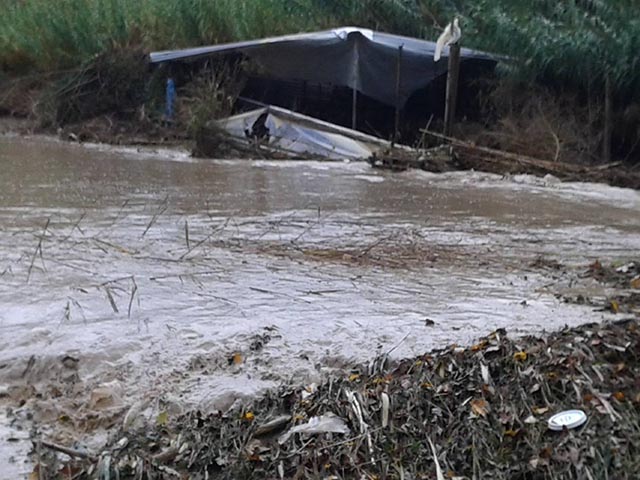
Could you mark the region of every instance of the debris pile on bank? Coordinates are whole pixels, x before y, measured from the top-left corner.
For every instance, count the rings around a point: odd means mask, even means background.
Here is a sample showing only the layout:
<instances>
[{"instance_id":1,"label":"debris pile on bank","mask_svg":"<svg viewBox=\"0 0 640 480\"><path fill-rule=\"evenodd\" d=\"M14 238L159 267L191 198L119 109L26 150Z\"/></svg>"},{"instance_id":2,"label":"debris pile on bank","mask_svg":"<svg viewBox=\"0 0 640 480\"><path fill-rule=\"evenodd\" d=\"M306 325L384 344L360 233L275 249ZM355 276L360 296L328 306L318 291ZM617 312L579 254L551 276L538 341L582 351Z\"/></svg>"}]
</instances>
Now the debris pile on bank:
<instances>
[{"instance_id":1,"label":"debris pile on bank","mask_svg":"<svg viewBox=\"0 0 640 480\"><path fill-rule=\"evenodd\" d=\"M589 277L616 288L616 294L606 299L605 308L615 313L619 313L640 315L640 261L633 261L622 264L608 265L603 265L600 261L596 261L588 267L584 274L585 277Z\"/></svg>"},{"instance_id":2,"label":"debris pile on bank","mask_svg":"<svg viewBox=\"0 0 640 480\"><path fill-rule=\"evenodd\" d=\"M540 176L550 175L565 181L579 181L602 182L618 187L640 189L640 173L624 166L622 162L593 166L557 161L539 159L516 153L485 147L430 131L423 131L424 134L434 137L444 143L438 147L427 149L414 149L402 150L390 148L380 151L368 158L368 161L373 167L398 171L414 168L438 173L447 171L472 170L501 174L528 174Z\"/></svg>"},{"instance_id":3,"label":"debris pile on bank","mask_svg":"<svg viewBox=\"0 0 640 480\"><path fill-rule=\"evenodd\" d=\"M162 412L149 427L115 437L112 446L98 456L70 451L74 459L63 467L77 478L171 478L287 478L384 478L399 479L442 478L540 479L544 478L617 479L632 478L640 467L640 430L637 426L640 412L640 326L636 319L606 324L590 324L541 337L509 338L504 331L497 331L467 349L455 345L386 368L384 358L317 386L281 388L244 407L224 413L205 414L196 411L172 420ZM582 409L587 415L587 423L573 430L551 431L547 422L553 414L570 409Z\"/></svg>"},{"instance_id":4,"label":"debris pile on bank","mask_svg":"<svg viewBox=\"0 0 640 480\"><path fill-rule=\"evenodd\" d=\"M89 60L75 71L61 77L45 93L39 105L42 126L52 125L61 126L86 121L103 114L113 114L127 120L134 119L139 107L143 104L147 79L147 59L142 51L135 49L113 48Z\"/></svg>"},{"instance_id":5,"label":"debris pile on bank","mask_svg":"<svg viewBox=\"0 0 640 480\"><path fill-rule=\"evenodd\" d=\"M586 270L585 275L593 278L603 283L606 283L614 287L624 289L640 289L640 261L632 261L619 264L604 265L599 261L594 261Z\"/></svg>"},{"instance_id":6,"label":"debris pile on bank","mask_svg":"<svg viewBox=\"0 0 640 480\"><path fill-rule=\"evenodd\" d=\"M371 156L367 160L370 165L375 168L387 169L395 171L402 171L413 168L439 173L457 170L456 164L457 160L452 147L447 145L441 145L439 146L423 150L400 148L387 148Z\"/></svg>"}]
</instances>

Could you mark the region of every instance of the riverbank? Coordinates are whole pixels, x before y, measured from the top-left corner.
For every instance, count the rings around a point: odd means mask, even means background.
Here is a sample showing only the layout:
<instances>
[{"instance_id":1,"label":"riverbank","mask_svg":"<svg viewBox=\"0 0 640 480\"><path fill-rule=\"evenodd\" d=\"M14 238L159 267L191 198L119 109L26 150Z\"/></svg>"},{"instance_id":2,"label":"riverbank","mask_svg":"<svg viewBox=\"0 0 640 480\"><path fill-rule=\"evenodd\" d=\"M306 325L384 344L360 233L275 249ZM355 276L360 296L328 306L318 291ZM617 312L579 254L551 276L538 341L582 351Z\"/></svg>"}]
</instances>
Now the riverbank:
<instances>
[{"instance_id":1,"label":"riverbank","mask_svg":"<svg viewBox=\"0 0 640 480\"><path fill-rule=\"evenodd\" d=\"M460 140L449 139L446 149L417 150L413 151L390 149L367 160L373 167L398 171L414 168L436 173L468 170L506 175L531 174L540 177L556 178L562 181L603 183L624 188L640 189L640 170L637 165L632 166L619 162L603 165L588 165L546 161L508 152L491 149ZM197 152L196 140L187 133L185 128L178 125L171 126L152 121L144 116L135 121L118 119L108 114L90 120L56 129L40 127L36 121L21 117L0 116L0 134L26 135L36 133L55 136L59 139L73 143L97 143L106 145L125 146L180 147L192 152ZM234 148L233 138L221 143L215 158L270 158L268 152L256 149Z\"/></svg>"},{"instance_id":2,"label":"riverbank","mask_svg":"<svg viewBox=\"0 0 640 480\"><path fill-rule=\"evenodd\" d=\"M70 142L138 146L180 146L196 154L206 153L207 157L279 159L288 154L262 145L247 144L246 138L233 139L209 123L212 119L226 118L243 104L238 98L247 72L241 73L226 65L221 72L193 71L189 79L183 79L178 89L173 121L167 122L163 115L165 74L159 69L149 70L145 52L134 48L116 48L96 56L77 71L38 79L28 76L5 81L6 87L0 99L0 111L22 119L13 132L34 132L51 135ZM407 121L412 129L404 141L420 148L379 151L368 160L374 167L400 170L416 168L432 172L477 171L506 175L531 174L541 177L550 176L567 181L599 182L626 188L640 189L640 171L633 152L637 143L629 150L618 150L614 161L601 159L601 139L592 119L585 124L588 109L576 98L564 95L548 87L531 85L518 87L507 79L485 79L486 98L476 108L474 121L461 113L450 138L439 134L441 120L432 118L428 121L429 130L420 130L417 124ZM621 124L620 133L628 141L634 133L626 127L634 121L632 111ZM11 118L0 122L0 131L12 131L1 123L16 124Z\"/></svg>"},{"instance_id":3,"label":"riverbank","mask_svg":"<svg viewBox=\"0 0 640 480\"><path fill-rule=\"evenodd\" d=\"M62 136L71 140L137 145L182 140L186 131L208 119L226 117L245 82L260 69L243 59L243 67L206 72L196 65L172 72L178 88L176 110L189 124L178 133L159 127L164 110L166 74L165 65L149 68L149 52L258 39L350 25L434 41L455 15L465 33L461 46L493 53L502 58L496 78L465 82L461 85L458 118L475 119L479 125L461 125L477 132L454 132L453 136L475 146L486 147L521 157L503 165L495 158L458 146L463 152L447 169L471 169L501 173L549 174L571 181L595 181L638 189L639 79L634 63L640 31L628 22L630 5L617 9L576 5L559 15L556 11L524 13L509 0L502 0L488 9L483 6L457 9L448 1L376 1L374 10L366 3L329 3L310 0L294 5L282 0L264 0L248 6L227 0L197 6L174 0L149 0L133 6L122 0L68 0L55 5L43 0L8 1L0 30L0 112L39 117L41 125L63 126ZM439 133L444 90L429 100L416 98L405 106L407 132L391 129L393 111L388 111L389 126L381 129L373 114L371 122L360 114L361 128L386 137L401 135L408 144L419 141L418 129L427 124ZM587 35L595 25L607 25L622 34L614 38ZM279 101L266 99L263 93L248 96L255 100L301 106L293 97ZM610 58L596 53L616 50L619 54ZM541 44L534 39L552 37L554 42ZM108 112L129 120L123 123L115 115L95 118ZM527 157L536 161L536 165L522 161ZM544 166L539 162L558 163Z\"/></svg>"},{"instance_id":4,"label":"riverbank","mask_svg":"<svg viewBox=\"0 0 640 480\"><path fill-rule=\"evenodd\" d=\"M445 138L436 132L425 132L444 141L442 146L424 150L409 151L397 149L391 149L367 159L374 168L402 171L412 168L435 172L466 171L477 171L511 176L525 174L559 181L604 183L613 186L640 190L640 168L619 162L595 165L543 160L512 152L489 148L471 142L449 137Z\"/></svg>"},{"instance_id":5,"label":"riverbank","mask_svg":"<svg viewBox=\"0 0 640 480\"><path fill-rule=\"evenodd\" d=\"M388 364L383 356L368 365L354 364L348 372L305 386L282 386L259 398L226 411L203 413L197 410L175 417L164 410L149 421L139 423L141 412L132 407L108 446L100 453L48 443L39 444L38 456L48 472L71 474L80 479L109 474L121 478L176 478L193 475L214 478L420 478L565 479L634 478L640 464L638 452L640 395L637 384L640 367L637 351L640 346L640 326L637 316L614 322L579 326L540 336L512 337L504 330L498 330L469 346L452 345L414 358ZM552 415L577 408L586 413L586 423L574 429L552 431L547 422Z\"/></svg>"}]
</instances>

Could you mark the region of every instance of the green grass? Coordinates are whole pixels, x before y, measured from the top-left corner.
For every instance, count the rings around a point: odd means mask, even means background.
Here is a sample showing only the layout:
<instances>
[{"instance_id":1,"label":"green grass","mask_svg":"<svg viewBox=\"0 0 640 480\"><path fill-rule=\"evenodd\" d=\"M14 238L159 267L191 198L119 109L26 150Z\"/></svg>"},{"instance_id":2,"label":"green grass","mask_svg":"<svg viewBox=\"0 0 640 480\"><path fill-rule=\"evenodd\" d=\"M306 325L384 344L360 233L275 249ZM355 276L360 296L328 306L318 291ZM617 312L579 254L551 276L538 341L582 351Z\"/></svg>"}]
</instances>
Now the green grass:
<instances>
[{"instance_id":1,"label":"green grass","mask_svg":"<svg viewBox=\"0 0 640 480\"><path fill-rule=\"evenodd\" d=\"M441 26L456 13L462 15L463 45L507 54L518 61L510 68L513 74L525 78L545 78L573 88L598 88L607 71L618 90L636 92L640 90L640 25L636 0L295 0L0 0L0 6L4 11L0 18L0 69L16 72L55 71L72 67L113 46L138 46L148 51L208 44L326 28L341 25L356 25L397 33L434 39Z\"/></svg>"},{"instance_id":2,"label":"green grass","mask_svg":"<svg viewBox=\"0 0 640 480\"><path fill-rule=\"evenodd\" d=\"M6 2L6 13L0 17L0 58L8 68L18 63L44 70L53 70L71 67L114 45L138 44L149 50L195 45L243 39L271 34L285 33L316 26L311 22L307 22L304 16L287 7L287 1L272 0L251 2L242 2L230 0L67 0L28 0L21 2Z\"/></svg>"},{"instance_id":3,"label":"green grass","mask_svg":"<svg viewBox=\"0 0 640 480\"><path fill-rule=\"evenodd\" d=\"M247 39L330 27L346 24L354 24L410 34L424 33L423 21L413 2L378 0L346 1L342 0L138 0L0 0L6 12L0 17L0 61L6 68L27 67L50 71L71 67L114 45L138 44L148 50L173 48Z\"/></svg>"}]
</instances>

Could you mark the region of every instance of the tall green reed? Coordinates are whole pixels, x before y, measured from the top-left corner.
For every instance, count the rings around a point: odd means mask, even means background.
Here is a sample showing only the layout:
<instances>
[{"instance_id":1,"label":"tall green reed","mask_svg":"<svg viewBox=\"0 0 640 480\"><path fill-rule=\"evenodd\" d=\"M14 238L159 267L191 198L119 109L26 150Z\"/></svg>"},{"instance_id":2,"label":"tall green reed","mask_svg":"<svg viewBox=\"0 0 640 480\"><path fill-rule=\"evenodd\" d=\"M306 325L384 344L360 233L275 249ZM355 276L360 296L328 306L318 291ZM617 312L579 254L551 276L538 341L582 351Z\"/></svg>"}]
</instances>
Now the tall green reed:
<instances>
[{"instance_id":1,"label":"tall green reed","mask_svg":"<svg viewBox=\"0 0 640 480\"><path fill-rule=\"evenodd\" d=\"M0 17L0 67L9 70L17 65L39 71L56 70L76 66L92 56L114 46L136 45L146 50L165 49L232 41L346 25L356 25L397 33L433 39L454 14L461 15L464 46L485 49L508 55L515 60L510 66L512 74L525 78L548 78L560 84L581 88L602 81L606 72L618 88L640 89L640 19L636 0L413 0L55 0L0 0L4 13Z\"/></svg>"}]
</instances>

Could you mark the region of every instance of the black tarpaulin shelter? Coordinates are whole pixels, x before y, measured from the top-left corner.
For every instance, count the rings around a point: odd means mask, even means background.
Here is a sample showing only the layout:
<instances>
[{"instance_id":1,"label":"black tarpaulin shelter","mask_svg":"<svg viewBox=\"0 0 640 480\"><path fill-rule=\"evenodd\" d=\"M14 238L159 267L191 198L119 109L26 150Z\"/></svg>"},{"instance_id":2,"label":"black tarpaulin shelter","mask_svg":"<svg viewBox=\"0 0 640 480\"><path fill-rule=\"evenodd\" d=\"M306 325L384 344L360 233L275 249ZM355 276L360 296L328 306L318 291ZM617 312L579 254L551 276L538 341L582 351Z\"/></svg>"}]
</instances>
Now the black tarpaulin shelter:
<instances>
[{"instance_id":1,"label":"black tarpaulin shelter","mask_svg":"<svg viewBox=\"0 0 640 480\"><path fill-rule=\"evenodd\" d=\"M150 55L151 63L176 62L192 62L215 55L235 53L245 55L257 63L267 74L280 79L289 79L336 85L350 88L385 104L402 108L410 96L419 89L423 88L447 70L448 48L443 53L443 58L438 62L432 61L436 43L428 41L353 27L344 27L330 30L179 50L155 52ZM494 66L498 58L486 53L463 48L461 54L461 62L479 62L485 66Z\"/></svg>"}]
</instances>

